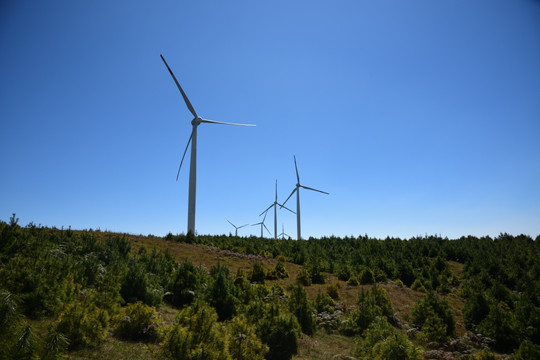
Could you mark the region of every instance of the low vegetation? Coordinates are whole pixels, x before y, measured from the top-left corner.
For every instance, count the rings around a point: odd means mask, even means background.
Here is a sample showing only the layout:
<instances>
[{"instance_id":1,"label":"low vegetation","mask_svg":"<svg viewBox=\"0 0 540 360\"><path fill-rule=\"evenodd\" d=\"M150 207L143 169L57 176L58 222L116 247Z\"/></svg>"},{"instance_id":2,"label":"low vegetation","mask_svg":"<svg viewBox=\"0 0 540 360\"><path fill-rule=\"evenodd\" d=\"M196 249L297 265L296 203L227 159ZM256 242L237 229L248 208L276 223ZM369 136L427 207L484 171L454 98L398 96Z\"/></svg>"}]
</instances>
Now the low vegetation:
<instances>
[{"instance_id":1,"label":"low vegetation","mask_svg":"<svg viewBox=\"0 0 540 360\"><path fill-rule=\"evenodd\" d=\"M92 230L76 231L29 225L22 227L14 214L8 223L0 222L0 358L85 359L115 358L158 359L322 359L340 356L361 359L401 359L442 358L458 353L464 358L483 359L510 356L514 359L537 359L540 352L540 241L526 236L501 235L495 239L467 237L451 240L434 237L421 237L405 240L390 238L379 240L366 237L309 239L302 241L217 236L169 235L165 237L124 235Z\"/></svg>"}]
</instances>

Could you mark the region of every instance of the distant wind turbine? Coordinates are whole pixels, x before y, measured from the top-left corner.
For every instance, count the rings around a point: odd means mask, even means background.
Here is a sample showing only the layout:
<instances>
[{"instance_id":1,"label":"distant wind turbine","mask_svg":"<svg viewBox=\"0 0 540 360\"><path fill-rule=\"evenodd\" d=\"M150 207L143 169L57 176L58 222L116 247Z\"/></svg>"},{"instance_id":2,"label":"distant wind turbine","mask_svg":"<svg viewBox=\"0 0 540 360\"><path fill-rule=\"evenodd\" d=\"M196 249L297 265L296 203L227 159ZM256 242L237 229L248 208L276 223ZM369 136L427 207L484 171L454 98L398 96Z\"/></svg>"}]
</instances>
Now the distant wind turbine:
<instances>
[{"instance_id":1,"label":"distant wind turbine","mask_svg":"<svg viewBox=\"0 0 540 360\"><path fill-rule=\"evenodd\" d=\"M242 228L248 225L250 224L246 224L241 226L237 226L233 224L233 223L228 220L227 220L235 229L235 235L237 238L238 234L238 229Z\"/></svg>"},{"instance_id":2,"label":"distant wind turbine","mask_svg":"<svg viewBox=\"0 0 540 360\"><path fill-rule=\"evenodd\" d=\"M281 206L280 207L280 208L284 208L291 212L291 213L295 214L294 212L283 205L278 203L277 198L277 181L276 179L275 188L275 201L266 209L258 216L260 216L266 212L272 207L274 207L274 239L277 239L278 235L277 234L277 205Z\"/></svg>"},{"instance_id":3,"label":"distant wind turbine","mask_svg":"<svg viewBox=\"0 0 540 360\"><path fill-rule=\"evenodd\" d=\"M284 226L282 223L282 233L278 235L281 237L282 237L283 240L285 236L286 236L290 238L290 236L288 234L284 233Z\"/></svg>"},{"instance_id":4,"label":"distant wind turbine","mask_svg":"<svg viewBox=\"0 0 540 360\"><path fill-rule=\"evenodd\" d=\"M231 125L244 126L256 126L249 124L241 124L220 122L201 118L196 112L172 71L162 55L160 53L160 56L167 68L178 88L188 109L194 117L191 122L192 126L192 131L181 160L176 179L178 181L179 174L188 148L191 141L191 156L190 165L189 186L188 209L188 225L187 230L195 235L195 218L196 196L196 164L197 142L197 127L202 123Z\"/></svg>"},{"instance_id":5,"label":"distant wind turbine","mask_svg":"<svg viewBox=\"0 0 540 360\"><path fill-rule=\"evenodd\" d=\"M301 240L301 232L300 209L300 188L304 188L305 189L320 192L329 195L329 193L324 191L319 190L309 187L300 184L300 180L298 172L296 160L295 156L294 155L294 160L297 179L297 183L295 187L289 196L282 205L284 206L291 196L296 192L297 196L297 209L296 213L297 217L297 240Z\"/></svg>"},{"instance_id":6,"label":"distant wind turbine","mask_svg":"<svg viewBox=\"0 0 540 360\"><path fill-rule=\"evenodd\" d=\"M261 227L261 236L259 237L263 238L263 226L267 231L271 236L271 234L270 232L264 223L265 220L267 215L268 211L266 211L262 221L258 223L254 224L251 225L253 226L260 225Z\"/></svg>"}]
</instances>

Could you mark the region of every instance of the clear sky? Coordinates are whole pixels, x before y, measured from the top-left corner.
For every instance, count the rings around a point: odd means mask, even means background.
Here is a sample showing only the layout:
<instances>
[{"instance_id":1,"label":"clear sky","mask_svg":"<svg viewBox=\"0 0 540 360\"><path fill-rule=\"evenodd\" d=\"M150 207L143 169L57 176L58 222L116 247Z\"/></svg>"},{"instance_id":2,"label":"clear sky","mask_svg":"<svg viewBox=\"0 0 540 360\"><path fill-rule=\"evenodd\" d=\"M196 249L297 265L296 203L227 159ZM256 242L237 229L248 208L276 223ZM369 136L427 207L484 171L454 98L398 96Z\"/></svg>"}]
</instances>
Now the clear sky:
<instances>
[{"instance_id":1,"label":"clear sky","mask_svg":"<svg viewBox=\"0 0 540 360\"><path fill-rule=\"evenodd\" d=\"M293 154L297 159L302 184L326 191L331 195L301 190L302 237L359 235L409 237L434 233L454 239L463 235L540 234L540 1L527 0L321 1L55 1L6 0L0 3L0 219L6 221L16 212L21 223L161 235L186 232L189 156L176 183L176 172L191 130L191 116L159 55L164 55L200 116L218 121L257 124L254 128L201 124L198 133L197 231L201 234L227 234L234 231L227 220L239 225L260 222L259 213L274 201L274 181L278 180L278 201L284 201L296 184ZM296 237L296 216L284 210L278 212L278 229ZM239 235L259 234L259 226L240 228ZM273 231L273 213L265 221ZM295 210L295 196L286 204Z\"/></svg>"}]
</instances>

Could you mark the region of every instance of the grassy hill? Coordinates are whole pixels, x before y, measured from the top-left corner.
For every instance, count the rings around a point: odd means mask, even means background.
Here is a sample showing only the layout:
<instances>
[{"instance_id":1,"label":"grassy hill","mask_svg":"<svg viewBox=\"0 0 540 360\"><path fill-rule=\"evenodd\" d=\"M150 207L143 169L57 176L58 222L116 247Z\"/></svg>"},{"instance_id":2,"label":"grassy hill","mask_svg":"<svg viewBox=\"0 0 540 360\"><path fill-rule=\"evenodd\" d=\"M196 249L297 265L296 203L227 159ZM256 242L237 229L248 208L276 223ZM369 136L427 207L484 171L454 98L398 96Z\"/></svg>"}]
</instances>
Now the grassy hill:
<instances>
[{"instance_id":1,"label":"grassy hill","mask_svg":"<svg viewBox=\"0 0 540 360\"><path fill-rule=\"evenodd\" d=\"M336 356L360 358L386 357L385 352L405 349L407 358L478 358L515 353L516 358L537 358L540 329L538 243L525 236L513 237L505 234L495 239L466 237L454 240L431 237L410 239L328 238L301 241L215 236L170 235L163 237L52 229L29 225L21 228L13 217L9 224L0 222L0 345L0 356L88 359L114 358L123 359L197 358L200 351L208 351L204 358L263 358L320 359L327 359ZM207 349L193 340L199 334L190 319L203 319L213 337L205 339ZM272 333L281 326L281 333L289 333L295 351L280 353L281 337L273 341ZM173 341L190 338L191 344L184 343L185 351L174 354ZM148 319L137 333L128 333L138 318ZM257 268L262 266L264 277L254 281ZM280 265L289 276L276 276Z\"/></svg>"}]
</instances>

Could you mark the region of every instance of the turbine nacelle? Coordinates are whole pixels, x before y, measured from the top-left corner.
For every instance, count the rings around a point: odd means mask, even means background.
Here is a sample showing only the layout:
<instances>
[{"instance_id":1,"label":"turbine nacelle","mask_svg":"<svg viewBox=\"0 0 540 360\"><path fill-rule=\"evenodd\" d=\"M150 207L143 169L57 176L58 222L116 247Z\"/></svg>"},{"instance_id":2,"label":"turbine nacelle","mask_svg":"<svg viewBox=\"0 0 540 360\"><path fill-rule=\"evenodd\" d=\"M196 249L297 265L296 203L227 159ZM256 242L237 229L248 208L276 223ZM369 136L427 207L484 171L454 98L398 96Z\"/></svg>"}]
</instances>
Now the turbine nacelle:
<instances>
[{"instance_id":1,"label":"turbine nacelle","mask_svg":"<svg viewBox=\"0 0 540 360\"><path fill-rule=\"evenodd\" d=\"M188 210L188 232L192 232L195 233L195 215L196 193L196 153L197 127L202 123L206 123L230 125L250 126L254 126L256 125L244 124L240 124L221 122L204 119L198 115L171 69L162 55L160 54L162 60L180 92L185 104L189 111L194 117L191 122L193 127L185 149L177 173L176 180L178 181L179 176L186 153L190 144L192 145L190 166L189 185Z\"/></svg>"},{"instance_id":2,"label":"turbine nacelle","mask_svg":"<svg viewBox=\"0 0 540 360\"><path fill-rule=\"evenodd\" d=\"M300 214L300 188L307 189L305 190L310 190L322 193L329 195L329 193L324 191L313 188L300 184L299 174L296 161L296 157L294 155L295 170L297 179L297 183L295 187L287 198L280 207L283 208L284 206L296 191L297 197L297 209L296 213L297 217L297 239L300 240L301 238Z\"/></svg>"}]
</instances>

